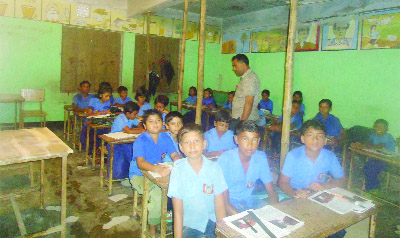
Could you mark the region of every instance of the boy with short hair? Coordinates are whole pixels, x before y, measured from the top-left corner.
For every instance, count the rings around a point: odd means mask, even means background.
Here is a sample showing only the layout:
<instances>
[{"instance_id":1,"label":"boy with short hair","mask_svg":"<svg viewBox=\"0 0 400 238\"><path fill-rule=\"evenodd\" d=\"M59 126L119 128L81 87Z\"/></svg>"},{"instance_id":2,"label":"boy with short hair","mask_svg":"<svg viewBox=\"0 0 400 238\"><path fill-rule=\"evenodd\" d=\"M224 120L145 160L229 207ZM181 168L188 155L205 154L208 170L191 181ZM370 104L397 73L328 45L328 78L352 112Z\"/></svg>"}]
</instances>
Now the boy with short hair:
<instances>
[{"instance_id":1,"label":"boy with short hair","mask_svg":"<svg viewBox=\"0 0 400 238\"><path fill-rule=\"evenodd\" d=\"M131 98L127 96L127 91L129 90L125 87L123 86L119 86L117 90L120 96L121 97L116 98L115 101L115 105L118 106L122 107L126 103L133 100Z\"/></svg>"},{"instance_id":2,"label":"boy with short hair","mask_svg":"<svg viewBox=\"0 0 400 238\"><path fill-rule=\"evenodd\" d=\"M232 105L233 99L235 95L235 91L230 91L228 94L228 100L223 106L223 108L231 111L232 109Z\"/></svg>"},{"instance_id":3,"label":"boy with short hair","mask_svg":"<svg viewBox=\"0 0 400 238\"><path fill-rule=\"evenodd\" d=\"M174 237L179 238L183 237L188 238L215 238L215 233L216 221L220 221L226 216L223 197L223 193L228 189L221 169L218 164L211 161L204 157L202 153L206 146L207 142L203 137L203 132L201 126L194 124L186 124L178 134L180 150L188 157L175 162L171 173L168 192L168 196L172 198L174 211Z\"/></svg>"},{"instance_id":4,"label":"boy with short hair","mask_svg":"<svg viewBox=\"0 0 400 238\"><path fill-rule=\"evenodd\" d=\"M218 111L215 116L214 125L215 127L207 131L204 136L206 141L207 141L207 145L204 153L206 157L217 157L221 155L225 151L231 149L236 148L236 144L234 142L234 133L229 129L229 125L231 118L229 112L225 111Z\"/></svg>"},{"instance_id":5,"label":"boy with short hair","mask_svg":"<svg viewBox=\"0 0 400 238\"><path fill-rule=\"evenodd\" d=\"M83 81L79 84L80 88L80 93L76 94L73 99L73 111L76 112L87 112L88 110L90 100L95 97L95 95L89 94L91 85L92 84L88 81Z\"/></svg>"},{"instance_id":6,"label":"boy with short hair","mask_svg":"<svg viewBox=\"0 0 400 238\"><path fill-rule=\"evenodd\" d=\"M183 125L183 119L182 114L176 111L171 111L173 112L169 112L165 118L165 126L168 131L166 133L171 139L173 143L178 154L181 155L181 153L179 149L178 140L178 134ZM172 161L168 154L165 160L168 161Z\"/></svg>"},{"instance_id":7,"label":"boy with short hair","mask_svg":"<svg viewBox=\"0 0 400 238\"><path fill-rule=\"evenodd\" d=\"M147 131L141 134L135 141L133 145L133 155L129 170L129 177L132 185L141 195L143 191L143 176L141 170L156 172L162 176L166 176L170 174L170 170L157 164L165 161L165 155L169 154L174 162L179 157L174 146L168 135L165 133L161 132L163 125L160 112L154 109L150 109L145 111L143 118L144 125ZM156 184L149 182L149 207L148 220L150 227L150 234L155 236L157 226L160 222L161 210L161 197L162 193L160 188Z\"/></svg>"},{"instance_id":8,"label":"boy with short hair","mask_svg":"<svg viewBox=\"0 0 400 238\"><path fill-rule=\"evenodd\" d=\"M322 122L325 126L327 130L327 135L337 137L343 134L345 132L344 131L339 119L330 113L332 109L332 101L328 99L322 99L319 103L319 113L314 117L314 121L315 120Z\"/></svg>"},{"instance_id":9,"label":"boy with short hair","mask_svg":"<svg viewBox=\"0 0 400 238\"><path fill-rule=\"evenodd\" d=\"M169 98L167 96L163 95L159 95L155 98L154 105L154 109L158 110L162 115L163 122L165 123L165 118L166 116L169 112L166 108L169 103Z\"/></svg>"},{"instance_id":10,"label":"boy with short hair","mask_svg":"<svg viewBox=\"0 0 400 238\"><path fill-rule=\"evenodd\" d=\"M272 115L273 109L273 102L269 99L270 95L270 91L266 89L262 91L262 98L259 103L260 107L260 109L268 110Z\"/></svg>"},{"instance_id":11,"label":"boy with short hair","mask_svg":"<svg viewBox=\"0 0 400 238\"><path fill-rule=\"evenodd\" d=\"M310 195L310 191L321 191L328 188L339 187L344 187L346 180L344 172L335 154L329 150L323 148L327 142L326 133L326 129L323 123L315 120L308 120L303 125L301 132L301 140L304 145L295 149L294 149L287 154L279 179L279 187L287 194L296 198L306 198ZM327 180L330 176L334 177L331 181Z\"/></svg>"},{"instance_id":12,"label":"boy with short hair","mask_svg":"<svg viewBox=\"0 0 400 238\"><path fill-rule=\"evenodd\" d=\"M218 158L217 162L223 170L225 179L228 186L228 190L224 192L224 201L227 212L227 214L232 215L245 210L259 208L268 204L264 201L256 198L256 196L252 195L256 181L260 179L265 187L269 197L269 203L273 204L278 202L278 196L274 188L273 181L268 163L267 157L265 152L257 150L260 142L259 127L255 121L248 120L246 121L240 121L237 126L236 133L234 138L239 148L237 148L226 151Z\"/></svg>"}]
</instances>

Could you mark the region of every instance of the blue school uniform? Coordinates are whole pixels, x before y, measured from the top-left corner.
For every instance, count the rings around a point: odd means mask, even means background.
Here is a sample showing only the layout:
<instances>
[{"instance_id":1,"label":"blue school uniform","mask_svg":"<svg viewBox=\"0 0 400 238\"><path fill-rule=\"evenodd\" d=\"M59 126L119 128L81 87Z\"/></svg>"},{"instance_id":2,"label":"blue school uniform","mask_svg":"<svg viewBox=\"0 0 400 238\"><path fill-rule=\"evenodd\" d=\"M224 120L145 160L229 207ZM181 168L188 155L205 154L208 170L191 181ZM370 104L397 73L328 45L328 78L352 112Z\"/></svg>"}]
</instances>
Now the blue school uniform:
<instances>
[{"instance_id":1,"label":"blue school uniform","mask_svg":"<svg viewBox=\"0 0 400 238\"><path fill-rule=\"evenodd\" d=\"M214 197L225 191L228 187L225 181L223 173L218 164L209 160L203 156L203 160L202 167L198 173L198 174L194 171L187 158L180 159L175 162L170 177L168 192L168 197L174 197L182 200L184 213L183 218L183 226L198 230L203 233L205 232L207 224L209 220L216 222Z\"/></svg>"},{"instance_id":2,"label":"blue school uniform","mask_svg":"<svg viewBox=\"0 0 400 238\"><path fill-rule=\"evenodd\" d=\"M314 117L314 121L315 120L322 122L325 126L327 130L327 135L330 136L340 136L341 134L340 132L343 128L338 118L331 114L328 115L326 119L324 119L322 114L320 112Z\"/></svg>"},{"instance_id":3,"label":"blue school uniform","mask_svg":"<svg viewBox=\"0 0 400 238\"><path fill-rule=\"evenodd\" d=\"M270 99L266 100L268 101L260 100L259 105L260 105L260 109L262 109L269 110L271 113L272 115L273 107L273 103Z\"/></svg>"},{"instance_id":4,"label":"blue school uniform","mask_svg":"<svg viewBox=\"0 0 400 238\"><path fill-rule=\"evenodd\" d=\"M335 154L329 150L322 148L320 153L317 158L315 162L311 161L306 154L304 145L295 149L294 149L287 154L285 160L282 170L283 174L290 178L290 184L293 189L297 190L301 189L305 189L314 182L325 183L329 175L336 179L342 178L345 174Z\"/></svg>"},{"instance_id":5,"label":"blue school uniform","mask_svg":"<svg viewBox=\"0 0 400 238\"><path fill-rule=\"evenodd\" d=\"M187 98L186 98L185 102L192 104L195 104L197 100L197 96L192 96L194 97L190 96Z\"/></svg>"},{"instance_id":6,"label":"blue school uniform","mask_svg":"<svg viewBox=\"0 0 400 238\"><path fill-rule=\"evenodd\" d=\"M223 137L219 138L218 135L216 128L213 128L209 130L204 134L204 137L207 141L207 146L205 150L205 151L210 152L220 151L229 150L237 147L237 146L234 141L234 134L231 130L227 130L222 136Z\"/></svg>"},{"instance_id":7,"label":"blue school uniform","mask_svg":"<svg viewBox=\"0 0 400 238\"><path fill-rule=\"evenodd\" d=\"M216 108L216 103L214 97L209 97L207 98L203 98L203 100L202 104L206 106L210 105L210 104L214 105L211 107Z\"/></svg>"},{"instance_id":8,"label":"blue school uniform","mask_svg":"<svg viewBox=\"0 0 400 238\"><path fill-rule=\"evenodd\" d=\"M380 186L379 178L379 174L385 169L385 164L383 161L379 161L371 158L366 163L364 167L365 171L365 187L367 191L375 189L378 189ZM380 137L375 133L377 132L374 132L370 135L369 140L372 145L375 145L383 143L385 145L384 149L391 151L395 151L395 141L391 134L387 133L383 135Z\"/></svg>"},{"instance_id":9,"label":"blue school uniform","mask_svg":"<svg viewBox=\"0 0 400 238\"><path fill-rule=\"evenodd\" d=\"M226 151L218 158L217 162L220 166L224 174L225 179L229 189L230 203L236 208L241 211L256 207L256 197L252 195L256 181L259 179L265 184L272 182L273 180L271 175L266 153L262 151L256 151L252 156L246 173L245 175L239 155L239 147L231 150Z\"/></svg>"},{"instance_id":10,"label":"blue school uniform","mask_svg":"<svg viewBox=\"0 0 400 238\"><path fill-rule=\"evenodd\" d=\"M144 132L136 139L133 145L133 155L132 159L130 163L129 174L130 180L134 176L141 176L143 175L138 167L136 160L137 157L143 157L148 162L154 165L155 164L165 162L165 157L167 154L170 155L175 152L177 152L171 140L167 134L162 132L160 133L156 144L153 139L148 132Z\"/></svg>"},{"instance_id":11,"label":"blue school uniform","mask_svg":"<svg viewBox=\"0 0 400 238\"><path fill-rule=\"evenodd\" d=\"M91 108L93 112L102 111L106 111L110 109L111 108L111 104L110 100L107 101L103 103L102 104L99 98L92 98L89 103L88 107Z\"/></svg>"},{"instance_id":12,"label":"blue school uniform","mask_svg":"<svg viewBox=\"0 0 400 238\"><path fill-rule=\"evenodd\" d=\"M127 118L125 114L119 114L115 119L111 128L111 133L118 132L122 132L124 127L128 126L130 128L136 127L138 126L140 122L136 118L133 120Z\"/></svg>"},{"instance_id":13,"label":"blue school uniform","mask_svg":"<svg viewBox=\"0 0 400 238\"><path fill-rule=\"evenodd\" d=\"M166 133L170 138L172 142L174 145L174 147L177 153L181 155L182 154L179 149L179 145L178 142L175 141L171 133L169 132L171 131L167 131ZM171 159L170 155L166 155L164 161L167 162L172 162L172 157Z\"/></svg>"},{"instance_id":14,"label":"blue school uniform","mask_svg":"<svg viewBox=\"0 0 400 238\"><path fill-rule=\"evenodd\" d=\"M125 100L121 100L123 99L120 97L119 97L115 99L115 104L124 104L130 101L131 101L133 100L129 97L126 97Z\"/></svg>"},{"instance_id":15,"label":"blue school uniform","mask_svg":"<svg viewBox=\"0 0 400 238\"><path fill-rule=\"evenodd\" d=\"M228 101L223 105L224 110L225 109L232 110L232 103Z\"/></svg>"},{"instance_id":16,"label":"blue school uniform","mask_svg":"<svg viewBox=\"0 0 400 238\"><path fill-rule=\"evenodd\" d=\"M152 107L150 103L144 102L145 103L141 106L137 115L139 116L143 116L144 112L147 110L152 109Z\"/></svg>"},{"instance_id":17,"label":"blue school uniform","mask_svg":"<svg viewBox=\"0 0 400 238\"><path fill-rule=\"evenodd\" d=\"M303 117L299 114L301 113L299 113L295 114L295 115L291 117L291 124L295 124L295 128L292 128L296 130L301 129L303 121ZM283 120L283 116L282 114L279 118L280 122L281 121Z\"/></svg>"},{"instance_id":18,"label":"blue school uniform","mask_svg":"<svg viewBox=\"0 0 400 238\"><path fill-rule=\"evenodd\" d=\"M85 99L82 94L76 94L73 99L73 104L77 105L78 108L83 109L88 108L90 100L96 96L89 93Z\"/></svg>"},{"instance_id":19,"label":"blue school uniform","mask_svg":"<svg viewBox=\"0 0 400 238\"><path fill-rule=\"evenodd\" d=\"M299 111L303 114L301 115L305 116L305 105L302 103L300 106L300 110Z\"/></svg>"}]
</instances>

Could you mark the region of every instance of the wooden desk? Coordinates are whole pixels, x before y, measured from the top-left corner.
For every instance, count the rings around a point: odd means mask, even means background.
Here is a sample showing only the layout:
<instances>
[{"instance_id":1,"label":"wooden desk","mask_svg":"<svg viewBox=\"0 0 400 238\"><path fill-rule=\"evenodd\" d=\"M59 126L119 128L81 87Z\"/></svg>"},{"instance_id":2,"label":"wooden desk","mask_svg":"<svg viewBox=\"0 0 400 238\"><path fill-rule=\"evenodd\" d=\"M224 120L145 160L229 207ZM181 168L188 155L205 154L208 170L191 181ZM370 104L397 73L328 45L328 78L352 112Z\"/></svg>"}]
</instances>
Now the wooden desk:
<instances>
[{"instance_id":1,"label":"wooden desk","mask_svg":"<svg viewBox=\"0 0 400 238\"><path fill-rule=\"evenodd\" d=\"M41 206L43 205L44 195L43 187L44 177L44 160L48 159L62 157L61 192L61 225L56 227L51 228L39 234L43 235L61 231L61 237L65 238L66 228L66 191L67 169L67 158L68 154L73 153L72 149L67 146L63 141L47 128L36 128L32 129L26 129L16 130L0 131L0 166L30 162L41 161L40 196ZM23 223L22 219L17 219L21 234L21 236L24 236L25 227ZM18 210L13 209L17 215L18 214Z\"/></svg>"},{"instance_id":2,"label":"wooden desk","mask_svg":"<svg viewBox=\"0 0 400 238\"><path fill-rule=\"evenodd\" d=\"M22 108L22 102L26 101L25 100L20 94L0 94L0 103L15 103L15 110L14 125L14 129L17 129L17 124L18 112L19 114L19 127L20 129L23 128L23 120L21 116ZM19 111L17 108L17 103L19 106Z\"/></svg>"},{"instance_id":3,"label":"wooden desk","mask_svg":"<svg viewBox=\"0 0 400 238\"><path fill-rule=\"evenodd\" d=\"M333 234L354 224L365 219L370 218L370 222L369 237L375 237L375 231L376 223L375 218L378 209L375 207L362 214L358 214L353 212L343 215L338 214L331 210L307 199L291 199L272 206L304 222L304 226L296 230L286 237L290 238L317 237L326 237ZM220 238L240 238L245 237L223 223L221 224L217 224L216 235Z\"/></svg>"},{"instance_id":4,"label":"wooden desk","mask_svg":"<svg viewBox=\"0 0 400 238\"><path fill-rule=\"evenodd\" d=\"M149 199L149 182L151 181L156 185L161 188L162 192L161 215L161 225L160 238L165 238L167 229L166 225L167 221L166 217L167 213L167 201L168 201L167 197L169 181L169 176L165 177L158 178L154 178L148 171L142 171L144 178L142 201L142 207L141 224L142 222L141 236L142 238L151 237L150 233L147 230L148 201Z\"/></svg>"},{"instance_id":5,"label":"wooden desk","mask_svg":"<svg viewBox=\"0 0 400 238\"><path fill-rule=\"evenodd\" d=\"M75 150L76 147L76 143L77 131L81 131L83 123L87 116L87 113L85 112L74 112L73 115L74 115L73 132L72 136L73 138L72 143ZM82 145L79 138L79 151L80 153L82 149Z\"/></svg>"},{"instance_id":6,"label":"wooden desk","mask_svg":"<svg viewBox=\"0 0 400 238\"><path fill-rule=\"evenodd\" d=\"M207 108L202 108L202 111L206 112L207 116L207 119L206 130L208 130L210 125L209 124L209 118L211 115L215 115L220 109L215 108L211 109ZM194 111L196 110L196 105L188 104L183 102L182 107L183 108ZM170 105L170 111L172 110L172 106L176 106L179 104L176 102L171 102Z\"/></svg>"},{"instance_id":7,"label":"wooden desk","mask_svg":"<svg viewBox=\"0 0 400 238\"><path fill-rule=\"evenodd\" d=\"M108 187L108 195L111 196L112 194L113 172L114 150L114 145L119 144L133 143L136 139L138 137L133 137L121 139L115 139L107 136L107 134L106 134L98 136L102 139L101 152L101 156L100 177L100 183L101 187L103 187L105 182ZM107 143L110 145L110 159L108 162L110 166L109 167L109 175L107 172L107 168L105 168L105 171L106 177L104 180L104 154L105 148L104 144ZM108 174L108 178L107 180L107 176Z\"/></svg>"},{"instance_id":8,"label":"wooden desk","mask_svg":"<svg viewBox=\"0 0 400 238\"><path fill-rule=\"evenodd\" d=\"M95 166L96 150L97 134L97 130L100 129L109 129L112 127L108 125L91 124L90 121L86 121L87 127L86 147L86 152L85 161L86 165L88 165L89 151L89 143L90 133L90 129L91 127L94 131L93 136L93 142L92 161L92 167L94 170Z\"/></svg>"},{"instance_id":9,"label":"wooden desk","mask_svg":"<svg viewBox=\"0 0 400 238\"><path fill-rule=\"evenodd\" d=\"M69 142L71 133L70 134L71 128L71 121L70 116L71 118L71 114L73 111L73 105L64 105L64 127L63 134L64 140L66 137Z\"/></svg>"}]
</instances>

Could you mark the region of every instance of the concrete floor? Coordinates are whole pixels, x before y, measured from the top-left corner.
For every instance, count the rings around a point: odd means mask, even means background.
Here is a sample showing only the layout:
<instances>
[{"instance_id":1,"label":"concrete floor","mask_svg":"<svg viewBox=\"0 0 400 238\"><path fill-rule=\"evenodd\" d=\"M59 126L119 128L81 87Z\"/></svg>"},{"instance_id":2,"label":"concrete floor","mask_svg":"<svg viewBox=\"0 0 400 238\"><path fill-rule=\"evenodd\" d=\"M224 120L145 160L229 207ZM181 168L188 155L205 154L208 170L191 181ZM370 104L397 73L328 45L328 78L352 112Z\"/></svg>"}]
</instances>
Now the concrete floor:
<instances>
[{"instance_id":1,"label":"concrete floor","mask_svg":"<svg viewBox=\"0 0 400 238\"><path fill-rule=\"evenodd\" d=\"M111 201L108 197L107 188L100 188L99 171L98 166L95 171L89 166L84 166L84 154L76 150L68 158L68 169L67 198L68 202L67 211L67 217L72 220L78 218L78 221L67 223L67 237L83 238L88 237L108 237L112 238L127 237L140 237L140 230L138 221L132 217L133 194L131 189L118 183L114 183L114 194L126 194L128 197L118 202ZM15 198L21 212L28 234L44 230L60 223L58 207L60 203L60 189L61 159L46 160L45 170L46 174L44 187L46 192L45 201L45 209L39 209L39 191L34 191ZM28 172L29 167L17 167L19 168L0 167L0 196L22 189L30 189ZM400 210L393 206L384 204L378 217L377 237L400 237L396 225L400 224ZM20 235L13 210L9 199L0 200L0 237L20 237ZM360 238L367 237L368 231L368 221L363 221L347 229L347 238ZM104 230L103 225L120 216L127 216L128 220ZM35 184L38 184L40 163L35 163ZM62 125L53 128L49 127L62 139ZM59 233L56 233L45 237L59 237ZM72 148L72 143L66 143Z\"/></svg>"}]
</instances>

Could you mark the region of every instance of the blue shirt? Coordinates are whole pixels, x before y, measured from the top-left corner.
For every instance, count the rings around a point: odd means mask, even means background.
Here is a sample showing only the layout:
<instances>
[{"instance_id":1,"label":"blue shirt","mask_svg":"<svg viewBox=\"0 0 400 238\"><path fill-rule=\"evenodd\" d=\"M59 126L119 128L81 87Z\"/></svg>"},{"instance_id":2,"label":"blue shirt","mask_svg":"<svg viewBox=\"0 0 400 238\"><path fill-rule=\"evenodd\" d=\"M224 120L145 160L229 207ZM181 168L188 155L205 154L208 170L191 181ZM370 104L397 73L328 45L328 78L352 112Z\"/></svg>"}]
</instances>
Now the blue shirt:
<instances>
[{"instance_id":1,"label":"blue shirt","mask_svg":"<svg viewBox=\"0 0 400 238\"><path fill-rule=\"evenodd\" d=\"M172 142L174 145L176 152L181 155L182 154L179 149L179 145L177 141L176 143L171 133L169 132L171 131L167 131L166 133L170 138L172 141ZM170 155L166 155L164 161L168 162L172 162L172 157L171 159Z\"/></svg>"},{"instance_id":2,"label":"blue shirt","mask_svg":"<svg viewBox=\"0 0 400 238\"><path fill-rule=\"evenodd\" d=\"M184 101L187 102L191 104L195 104L195 103L197 100L197 96L192 96L194 97L190 96Z\"/></svg>"},{"instance_id":3,"label":"blue shirt","mask_svg":"<svg viewBox=\"0 0 400 238\"><path fill-rule=\"evenodd\" d=\"M259 105L260 105L260 109L262 109L269 110L271 113L272 115L273 107L273 103L270 99L266 100L268 101L260 100Z\"/></svg>"},{"instance_id":4,"label":"blue shirt","mask_svg":"<svg viewBox=\"0 0 400 238\"><path fill-rule=\"evenodd\" d=\"M222 136L223 137L219 138L218 135L216 128L213 128L209 130L204 134L204 137L207 141L207 146L205 150L205 151L210 152L229 150L237 147L234 141L234 134L231 130L227 130Z\"/></svg>"},{"instance_id":5,"label":"blue shirt","mask_svg":"<svg viewBox=\"0 0 400 238\"><path fill-rule=\"evenodd\" d=\"M120 132L122 132L124 127L127 126L130 128L135 127L140 123L136 118L133 120L127 118L125 114L119 114L115 119L111 128L111 133Z\"/></svg>"},{"instance_id":6,"label":"blue shirt","mask_svg":"<svg viewBox=\"0 0 400 238\"><path fill-rule=\"evenodd\" d=\"M182 159L175 161L170 177L168 192L168 196L177 198L183 200L183 226L198 230L204 233L209 219L216 223L215 206L214 197L228 189L221 169L218 164L209 160L203 156L203 161L202 166L198 174L194 171L187 158Z\"/></svg>"},{"instance_id":7,"label":"blue shirt","mask_svg":"<svg viewBox=\"0 0 400 238\"><path fill-rule=\"evenodd\" d=\"M82 94L76 94L73 99L73 104L77 105L77 107L83 109L88 108L90 100L96 96L89 93L85 99Z\"/></svg>"},{"instance_id":8,"label":"blue shirt","mask_svg":"<svg viewBox=\"0 0 400 238\"><path fill-rule=\"evenodd\" d=\"M395 151L395 141L392 135L388 133L385 134L380 137L377 135L375 131L370 135L369 140L373 145L375 145L383 143L385 146L384 148L387 150L391 151Z\"/></svg>"},{"instance_id":9,"label":"blue shirt","mask_svg":"<svg viewBox=\"0 0 400 238\"><path fill-rule=\"evenodd\" d=\"M295 114L295 115L291 117L291 124L295 124L295 128L292 129L296 129L296 130L301 128L302 126L303 121L303 117L299 114L301 113L299 113ZM280 122L281 120L282 122L283 116L282 114L279 118Z\"/></svg>"},{"instance_id":10,"label":"blue shirt","mask_svg":"<svg viewBox=\"0 0 400 238\"><path fill-rule=\"evenodd\" d=\"M152 109L152 107L150 103L144 102L145 103L141 106L137 115L139 116L143 116L144 112L147 110Z\"/></svg>"},{"instance_id":11,"label":"blue shirt","mask_svg":"<svg viewBox=\"0 0 400 238\"><path fill-rule=\"evenodd\" d=\"M337 179L341 178L345 175L343 170L335 154L329 150L322 148L320 153L317 158L315 162L308 158L305 151L305 147L304 145L289 152L286 156L282 170L283 174L290 178L290 184L293 189L297 190L301 189L305 189L314 182L325 183L329 173L333 178Z\"/></svg>"},{"instance_id":12,"label":"blue shirt","mask_svg":"<svg viewBox=\"0 0 400 238\"><path fill-rule=\"evenodd\" d=\"M227 109L232 110L232 103L228 101L223 105L223 108Z\"/></svg>"},{"instance_id":13,"label":"blue shirt","mask_svg":"<svg viewBox=\"0 0 400 238\"><path fill-rule=\"evenodd\" d=\"M207 98L203 98L203 100L202 104L206 106L210 105L210 104L214 105L211 107L215 108L216 107L216 103L214 97L209 97Z\"/></svg>"},{"instance_id":14,"label":"blue shirt","mask_svg":"<svg viewBox=\"0 0 400 238\"><path fill-rule=\"evenodd\" d=\"M136 160L137 157L141 157L145 158L146 162L148 162L154 165L160 163L164 162L165 156L177 152L171 140L167 134L162 132L160 133L156 144L153 139L148 132L144 132L137 138L133 144L133 155L129 170L129 178L135 175L141 176L143 175L137 165Z\"/></svg>"},{"instance_id":15,"label":"blue shirt","mask_svg":"<svg viewBox=\"0 0 400 238\"><path fill-rule=\"evenodd\" d=\"M303 115L304 117L305 115L305 105L302 103L300 106L300 111Z\"/></svg>"},{"instance_id":16,"label":"blue shirt","mask_svg":"<svg viewBox=\"0 0 400 238\"><path fill-rule=\"evenodd\" d=\"M96 98L92 98L89 103L88 107L92 109L94 111L92 112L101 111L106 111L110 109L111 107L111 103L109 99L107 102L101 103L100 99Z\"/></svg>"},{"instance_id":17,"label":"blue shirt","mask_svg":"<svg viewBox=\"0 0 400 238\"><path fill-rule=\"evenodd\" d=\"M125 104L127 102L132 101L132 99L128 97L124 98L126 99L124 100L123 101L121 97L119 97L115 99L115 104Z\"/></svg>"},{"instance_id":18,"label":"blue shirt","mask_svg":"<svg viewBox=\"0 0 400 238\"><path fill-rule=\"evenodd\" d=\"M249 166L245 175L239 155L239 147L231 150L226 151L218 158L217 162L220 166L224 174L225 179L229 189L229 193L230 199L231 204L237 208L238 204L243 201L251 201L255 198L251 196L253 191L256 180L259 179L265 184L269 183L273 181L273 179L271 175L266 153L262 151L256 151L251 157Z\"/></svg>"},{"instance_id":19,"label":"blue shirt","mask_svg":"<svg viewBox=\"0 0 400 238\"><path fill-rule=\"evenodd\" d=\"M340 132L343 128L338 118L331 114L328 115L326 119L324 119L322 114L319 112L314 118L314 120L317 120L323 123L325 126L327 130L327 135L330 136L340 136L341 134Z\"/></svg>"}]
</instances>

